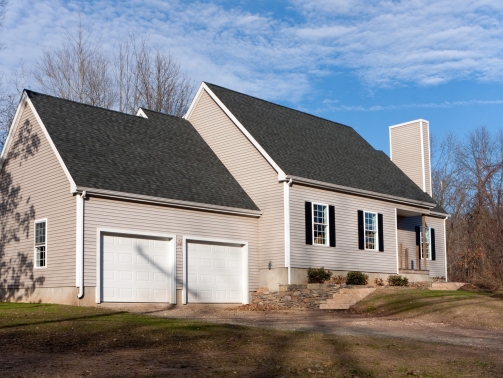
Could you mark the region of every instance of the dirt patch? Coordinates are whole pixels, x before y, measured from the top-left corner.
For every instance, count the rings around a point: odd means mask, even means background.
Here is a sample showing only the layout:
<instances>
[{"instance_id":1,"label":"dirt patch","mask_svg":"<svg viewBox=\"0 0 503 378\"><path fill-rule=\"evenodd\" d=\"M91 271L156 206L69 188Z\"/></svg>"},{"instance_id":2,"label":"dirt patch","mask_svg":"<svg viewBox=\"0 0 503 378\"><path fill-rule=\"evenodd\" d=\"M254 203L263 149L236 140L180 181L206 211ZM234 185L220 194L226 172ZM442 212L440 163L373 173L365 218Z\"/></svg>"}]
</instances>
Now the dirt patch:
<instances>
[{"instance_id":1,"label":"dirt patch","mask_svg":"<svg viewBox=\"0 0 503 378\"><path fill-rule=\"evenodd\" d=\"M0 304L0 363L3 377L80 377L84 376L115 377L205 376L260 377L268 376L361 377L406 377L408 373L426 377L454 376L489 377L503 376L503 363L501 350L503 335L493 332L471 334L465 329L464 340L449 340L451 327L428 326L444 334L443 338L434 338L431 331L428 338L418 339L413 338L426 325L410 324L387 321L390 328L384 329L384 320L367 318L347 313L332 313L317 311L281 311L259 312L220 308L155 308L149 315L120 312L104 309L49 305ZM228 324L233 321L242 321L254 327ZM403 333L399 338L394 335L399 329ZM480 337L486 342L476 342ZM193 318L205 320L196 322Z\"/></svg>"}]
</instances>

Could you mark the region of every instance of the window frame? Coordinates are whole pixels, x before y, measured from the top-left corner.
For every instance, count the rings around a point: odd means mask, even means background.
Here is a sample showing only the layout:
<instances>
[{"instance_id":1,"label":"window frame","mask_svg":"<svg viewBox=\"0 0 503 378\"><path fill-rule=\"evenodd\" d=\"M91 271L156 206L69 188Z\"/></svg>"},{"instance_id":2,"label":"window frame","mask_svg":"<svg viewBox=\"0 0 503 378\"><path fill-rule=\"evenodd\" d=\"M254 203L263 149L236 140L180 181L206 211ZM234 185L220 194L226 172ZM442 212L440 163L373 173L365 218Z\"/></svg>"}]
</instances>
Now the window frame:
<instances>
[{"instance_id":1,"label":"window frame","mask_svg":"<svg viewBox=\"0 0 503 378\"><path fill-rule=\"evenodd\" d=\"M44 219L39 219L34 221L34 268L37 269L46 269L48 265L48 219L46 218ZM36 225L41 223L45 223L45 241L42 245L40 242L37 246L36 239ZM37 247L41 247L39 246L44 246L45 248L45 265L43 266L38 266L37 263Z\"/></svg>"},{"instance_id":2,"label":"window frame","mask_svg":"<svg viewBox=\"0 0 503 378\"><path fill-rule=\"evenodd\" d=\"M312 202L311 205L311 209L312 213L311 217L312 225L312 241L313 241L312 245L317 246L326 247L330 247L330 232L329 227L330 223L329 216L330 218L329 209L329 205L327 204L320 203L316 202ZM323 224L325 228L325 242L324 244L320 244L315 242L315 225L319 225L322 223L315 222L315 205L322 206L326 209L326 222L327 223Z\"/></svg>"},{"instance_id":3,"label":"window frame","mask_svg":"<svg viewBox=\"0 0 503 378\"><path fill-rule=\"evenodd\" d=\"M376 212L369 211L363 210L363 220L364 246L364 250L369 251L379 251L379 230L378 213ZM370 214L374 215L375 219L375 230L373 231L367 230L366 223L366 214ZM373 249L367 248L367 237L366 235L367 231L372 232L374 232L374 247Z\"/></svg>"},{"instance_id":4,"label":"window frame","mask_svg":"<svg viewBox=\"0 0 503 378\"><path fill-rule=\"evenodd\" d=\"M426 260L432 261L432 256L431 237L431 229L432 228L427 225L426 226ZM423 241L422 226L423 225L419 226L420 234L419 232L420 238L420 259L422 260L424 259L423 246Z\"/></svg>"}]
</instances>

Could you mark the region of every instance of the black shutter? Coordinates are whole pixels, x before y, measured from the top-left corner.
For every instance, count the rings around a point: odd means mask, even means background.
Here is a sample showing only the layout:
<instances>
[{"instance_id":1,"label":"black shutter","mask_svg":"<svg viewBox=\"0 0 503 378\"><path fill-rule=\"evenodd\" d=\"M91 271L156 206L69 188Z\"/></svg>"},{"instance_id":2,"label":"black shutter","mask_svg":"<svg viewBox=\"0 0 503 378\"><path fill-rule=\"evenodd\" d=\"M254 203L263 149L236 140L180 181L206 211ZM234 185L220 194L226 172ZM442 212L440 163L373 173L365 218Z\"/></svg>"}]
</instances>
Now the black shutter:
<instances>
[{"instance_id":1,"label":"black shutter","mask_svg":"<svg viewBox=\"0 0 503 378\"><path fill-rule=\"evenodd\" d=\"M416 246L420 246L421 244L420 230L420 226L415 226L416 240ZM421 248L418 249L421 250Z\"/></svg>"},{"instance_id":2,"label":"black shutter","mask_svg":"<svg viewBox=\"0 0 503 378\"><path fill-rule=\"evenodd\" d=\"M378 214L378 238L379 250L380 252L384 252L384 245L383 226L383 214Z\"/></svg>"},{"instance_id":3,"label":"black shutter","mask_svg":"<svg viewBox=\"0 0 503 378\"><path fill-rule=\"evenodd\" d=\"M364 238L364 217L363 212L362 210L358 210L358 241L359 249L363 251L365 243Z\"/></svg>"},{"instance_id":4,"label":"black shutter","mask_svg":"<svg viewBox=\"0 0 503 378\"><path fill-rule=\"evenodd\" d=\"M430 244L431 250L431 256L432 260L436 260L436 255L435 238L435 231L432 227L430 230L430 240L431 246Z\"/></svg>"},{"instance_id":5,"label":"black shutter","mask_svg":"<svg viewBox=\"0 0 503 378\"><path fill-rule=\"evenodd\" d=\"M313 220L312 215L312 206L311 202L305 202L305 222L306 240L306 244L312 245L313 243L313 237L312 233L313 228L312 224Z\"/></svg>"},{"instance_id":6,"label":"black shutter","mask_svg":"<svg viewBox=\"0 0 503 378\"><path fill-rule=\"evenodd\" d=\"M335 218L335 207L331 205L329 205L329 239L330 247L336 247L336 237Z\"/></svg>"}]
</instances>

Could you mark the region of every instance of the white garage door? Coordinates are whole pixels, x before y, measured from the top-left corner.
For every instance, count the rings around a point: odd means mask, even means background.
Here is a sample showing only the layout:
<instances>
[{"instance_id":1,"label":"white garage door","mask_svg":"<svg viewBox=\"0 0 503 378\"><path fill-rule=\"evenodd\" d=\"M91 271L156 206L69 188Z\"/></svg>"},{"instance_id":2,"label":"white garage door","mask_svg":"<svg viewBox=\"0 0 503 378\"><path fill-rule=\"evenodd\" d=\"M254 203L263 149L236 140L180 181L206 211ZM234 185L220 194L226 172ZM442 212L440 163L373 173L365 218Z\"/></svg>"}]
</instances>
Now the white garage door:
<instances>
[{"instance_id":1,"label":"white garage door","mask_svg":"<svg viewBox=\"0 0 503 378\"><path fill-rule=\"evenodd\" d=\"M171 271L169 255L169 241L160 239L136 237L131 237L124 235L103 235L101 287L101 300L107 302L170 302L170 285Z\"/></svg>"},{"instance_id":2,"label":"white garage door","mask_svg":"<svg viewBox=\"0 0 503 378\"><path fill-rule=\"evenodd\" d=\"M243 270L242 265L243 255L242 246L230 245L188 242L187 247L187 298L188 302L211 303L242 303L243 299Z\"/></svg>"}]
</instances>

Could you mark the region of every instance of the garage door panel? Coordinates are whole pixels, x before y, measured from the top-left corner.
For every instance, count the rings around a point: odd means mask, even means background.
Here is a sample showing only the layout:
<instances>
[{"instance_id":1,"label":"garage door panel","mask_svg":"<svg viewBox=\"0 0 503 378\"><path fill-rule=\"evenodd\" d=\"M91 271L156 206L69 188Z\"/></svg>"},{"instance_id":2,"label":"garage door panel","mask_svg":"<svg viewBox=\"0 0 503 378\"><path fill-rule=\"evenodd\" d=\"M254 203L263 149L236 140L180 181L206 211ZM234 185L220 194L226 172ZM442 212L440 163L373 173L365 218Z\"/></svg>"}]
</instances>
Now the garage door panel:
<instances>
[{"instance_id":1,"label":"garage door panel","mask_svg":"<svg viewBox=\"0 0 503 378\"><path fill-rule=\"evenodd\" d=\"M170 297L169 248L169 241L153 239L146 237L134 237L103 235L102 264L102 283L101 289L103 301L118 302L168 302Z\"/></svg>"},{"instance_id":2,"label":"garage door panel","mask_svg":"<svg viewBox=\"0 0 503 378\"><path fill-rule=\"evenodd\" d=\"M187 285L187 296L188 302L223 303L242 303L242 293L243 270L242 263L242 247L238 246L206 243L201 243L189 242L187 246L187 276L188 280Z\"/></svg>"}]
</instances>

